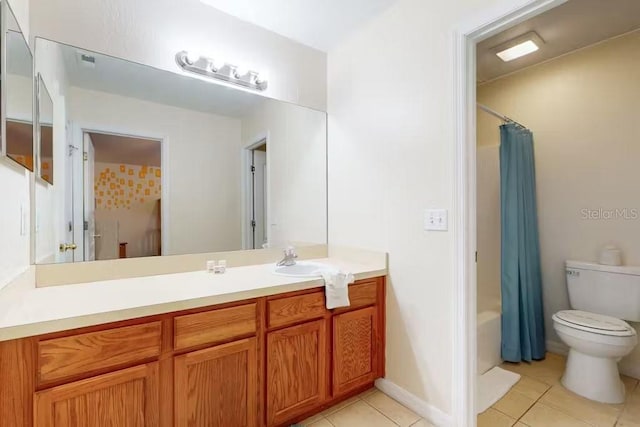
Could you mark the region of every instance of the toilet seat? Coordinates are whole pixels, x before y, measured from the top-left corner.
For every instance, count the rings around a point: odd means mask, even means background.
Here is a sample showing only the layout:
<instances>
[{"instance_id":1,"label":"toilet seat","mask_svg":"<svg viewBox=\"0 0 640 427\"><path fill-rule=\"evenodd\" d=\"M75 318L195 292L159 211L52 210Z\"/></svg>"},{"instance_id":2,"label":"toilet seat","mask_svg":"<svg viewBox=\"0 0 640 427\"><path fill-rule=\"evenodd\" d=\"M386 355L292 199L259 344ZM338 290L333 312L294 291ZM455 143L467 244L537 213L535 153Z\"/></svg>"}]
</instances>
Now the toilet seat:
<instances>
[{"instance_id":1,"label":"toilet seat","mask_svg":"<svg viewBox=\"0 0 640 427\"><path fill-rule=\"evenodd\" d=\"M553 315L553 320L558 323L574 329L601 335L624 337L632 336L636 335L636 331L629 324L622 320L612 317L579 310L562 310Z\"/></svg>"}]
</instances>

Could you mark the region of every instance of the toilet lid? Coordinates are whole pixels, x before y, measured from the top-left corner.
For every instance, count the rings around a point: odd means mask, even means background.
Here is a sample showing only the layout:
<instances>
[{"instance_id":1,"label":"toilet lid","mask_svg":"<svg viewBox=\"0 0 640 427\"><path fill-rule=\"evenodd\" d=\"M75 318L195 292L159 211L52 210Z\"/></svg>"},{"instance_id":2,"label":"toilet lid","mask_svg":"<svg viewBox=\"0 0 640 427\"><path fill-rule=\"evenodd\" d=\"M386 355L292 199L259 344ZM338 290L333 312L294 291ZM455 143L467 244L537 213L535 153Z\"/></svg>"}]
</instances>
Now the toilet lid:
<instances>
[{"instance_id":1,"label":"toilet lid","mask_svg":"<svg viewBox=\"0 0 640 427\"><path fill-rule=\"evenodd\" d=\"M564 310L556 313L553 317L558 321L570 327L576 327L577 329L588 330L605 335L626 336L635 334L635 330L628 324L624 321L616 318L589 312L577 310Z\"/></svg>"}]
</instances>

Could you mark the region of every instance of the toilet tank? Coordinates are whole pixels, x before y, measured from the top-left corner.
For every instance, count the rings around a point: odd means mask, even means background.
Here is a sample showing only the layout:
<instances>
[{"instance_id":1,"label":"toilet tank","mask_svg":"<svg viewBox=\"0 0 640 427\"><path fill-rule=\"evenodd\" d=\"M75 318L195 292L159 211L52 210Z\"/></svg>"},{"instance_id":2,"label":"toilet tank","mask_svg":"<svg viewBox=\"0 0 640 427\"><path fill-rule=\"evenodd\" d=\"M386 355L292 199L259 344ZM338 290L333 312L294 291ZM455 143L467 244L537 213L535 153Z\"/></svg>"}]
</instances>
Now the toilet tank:
<instances>
[{"instance_id":1,"label":"toilet tank","mask_svg":"<svg viewBox=\"0 0 640 427\"><path fill-rule=\"evenodd\" d=\"M566 261L566 273L568 290L571 308L611 316L633 322L640 322L640 267L632 266L612 266L576 261Z\"/></svg>"}]
</instances>

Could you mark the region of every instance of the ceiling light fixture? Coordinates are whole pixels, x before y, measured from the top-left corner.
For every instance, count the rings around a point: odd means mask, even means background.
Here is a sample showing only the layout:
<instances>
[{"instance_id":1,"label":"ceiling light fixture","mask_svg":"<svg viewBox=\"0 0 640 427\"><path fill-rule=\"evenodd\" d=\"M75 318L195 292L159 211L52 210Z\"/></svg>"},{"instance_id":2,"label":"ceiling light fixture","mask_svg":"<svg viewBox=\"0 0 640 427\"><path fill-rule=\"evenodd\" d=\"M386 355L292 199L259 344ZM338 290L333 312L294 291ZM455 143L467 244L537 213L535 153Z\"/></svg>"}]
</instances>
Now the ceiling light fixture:
<instances>
[{"instance_id":1,"label":"ceiling light fixture","mask_svg":"<svg viewBox=\"0 0 640 427\"><path fill-rule=\"evenodd\" d=\"M544 43L544 41L534 32L530 32L523 35L496 46L492 50L503 62L508 62L529 54L539 50Z\"/></svg>"},{"instance_id":2,"label":"ceiling light fixture","mask_svg":"<svg viewBox=\"0 0 640 427\"><path fill-rule=\"evenodd\" d=\"M205 57L185 51L181 51L177 53L175 58L178 65L184 70L197 74L218 79L245 87L262 91L266 89L268 85L267 79L261 77L259 73L249 70L245 71L235 65L224 63Z\"/></svg>"}]
</instances>

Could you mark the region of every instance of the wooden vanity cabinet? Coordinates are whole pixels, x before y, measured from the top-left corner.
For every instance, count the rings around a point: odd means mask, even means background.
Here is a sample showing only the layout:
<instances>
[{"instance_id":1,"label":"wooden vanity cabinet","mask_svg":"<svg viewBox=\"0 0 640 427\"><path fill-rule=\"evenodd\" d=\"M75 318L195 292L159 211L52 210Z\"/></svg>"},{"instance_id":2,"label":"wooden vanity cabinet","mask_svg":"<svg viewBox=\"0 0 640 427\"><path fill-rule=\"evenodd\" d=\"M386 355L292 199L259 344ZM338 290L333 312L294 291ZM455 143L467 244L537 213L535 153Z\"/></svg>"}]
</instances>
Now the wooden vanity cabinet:
<instances>
[{"instance_id":1,"label":"wooden vanity cabinet","mask_svg":"<svg viewBox=\"0 0 640 427\"><path fill-rule=\"evenodd\" d=\"M327 322L324 318L268 333L266 362L267 366L267 426L273 426L280 425L289 420L306 413L323 404L328 399L327 375L328 371L327 342Z\"/></svg>"},{"instance_id":2,"label":"wooden vanity cabinet","mask_svg":"<svg viewBox=\"0 0 640 427\"><path fill-rule=\"evenodd\" d=\"M158 363L154 362L58 386L35 393L34 406L34 425L38 427L105 427L109 426L154 427L159 426L159 378Z\"/></svg>"},{"instance_id":3,"label":"wooden vanity cabinet","mask_svg":"<svg viewBox=\"0 0 640 427\"><path fill-rule=\"evenodd\" d=\"M378 314L377 307L369 307L333 316L333 367L332 371L333 391L334 396L340 396L374 381L379 376L379 365L378 358L381 350L378 327Z\"/></svg>"},{"instance_id":4,"label":"wooden vanity cabinet","mask_svg":"<svg viewBox=\"0 0 640 427\"><path fill-rule=\"evenodd\" d=\"M374 380L384 375L384 277L358 281L349 287L350 307L333 310L325 309L324 289L320 288L165 314L8 341L0 342L0 427L100 427L104 426L153 427L283 427L299 421L372 386Z\"/></svg>"},{"instance_id":5,"label":"wooden vanity cabinet","mask_svg":"<svg viewBox=\"0 0 640 427\"><path fill-rule=\"evenodd\" d=\"M256 337L242 340L180 355L175 357L174 383L175 427L258 427L258 379L257 375L258 363L256 347Z\"/></svg>"}]
</instances>

